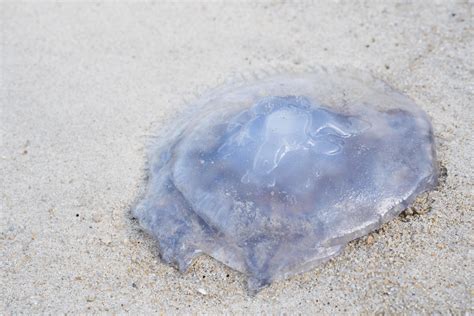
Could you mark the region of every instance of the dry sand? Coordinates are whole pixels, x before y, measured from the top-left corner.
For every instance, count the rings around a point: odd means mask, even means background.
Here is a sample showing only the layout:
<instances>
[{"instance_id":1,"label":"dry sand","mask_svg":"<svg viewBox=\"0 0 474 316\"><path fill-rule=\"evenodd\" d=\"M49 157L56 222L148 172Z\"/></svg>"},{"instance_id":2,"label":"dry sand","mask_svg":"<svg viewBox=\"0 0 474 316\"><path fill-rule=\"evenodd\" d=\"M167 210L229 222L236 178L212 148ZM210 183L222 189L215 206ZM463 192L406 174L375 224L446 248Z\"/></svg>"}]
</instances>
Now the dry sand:
<instances>
[{"instance_id":1,"label":"dry sand","mask_svg":"<svg viewBox=\"0 0 474 316\"><path fill-rule=\"evenodd\" d=\"M426 1L413 4L383 2L324 1L311 4L249 3L158 3L154 4L72 3L24 3L2 2L0 9L2 42L1 51L0 242L0 314L20 313L71 313L230 312L246 313L263 312L337 313L344 312L467 312L473 310L473 180L474 40L473 3L462 1ZM371 72L411 96L431 116L435 130L439 158L448 171L447 183L432 195L431 211L425 214L397 218L369 237L351 243L341 255L313 271L274 284L254 297L247 296L244 276L207 257L200 257L185 275L160 262L153 241L141 232L136 222L130 218L129 209L144 179L145 143L176 112L183 109L182 97L217 84L232 72L286 66L298 71L317 63L329 65L351 65Z\"/></svg>"}]
</instances>

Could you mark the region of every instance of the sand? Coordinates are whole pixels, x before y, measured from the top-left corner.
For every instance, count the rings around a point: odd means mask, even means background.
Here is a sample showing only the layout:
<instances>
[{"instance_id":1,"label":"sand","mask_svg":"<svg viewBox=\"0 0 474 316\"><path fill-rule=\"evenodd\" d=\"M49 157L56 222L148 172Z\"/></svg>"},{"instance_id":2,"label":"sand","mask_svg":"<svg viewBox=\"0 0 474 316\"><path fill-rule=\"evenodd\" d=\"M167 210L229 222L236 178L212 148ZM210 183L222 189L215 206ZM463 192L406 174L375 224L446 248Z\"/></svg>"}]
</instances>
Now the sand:
<instances>
[{"instance_id":1,"label":"sand","mask_svg":"<svg viewBox=\"0 0 474 316\"><path fill-rule=\"evenodd\" d=\"M410 3L336 1L293 4L266 1L256 5L249 2L210 3L26 3L2 2L0 9L2 43L0 95L1 114L0 179L0 314L31 313L170 313L277 312L300 313L427 312L456 313L473 311L473 168L474 38L473 3L462 1L430 1ZM439 159L449 174L438 191L431 193L428 212L397 218L369 236L350 243L340 256L309 272L275 283L252 298L246 293L244 276L207 257L200 257L184 275L161 262L154 244L128 213L144 180L145 146L167 121L186 107L183 100L216 85L235 72L246 73L274 68L301 71L314 64L358 67L374 74L409 95L431 116L435 132Z\"/></svg>"}]
</instances>

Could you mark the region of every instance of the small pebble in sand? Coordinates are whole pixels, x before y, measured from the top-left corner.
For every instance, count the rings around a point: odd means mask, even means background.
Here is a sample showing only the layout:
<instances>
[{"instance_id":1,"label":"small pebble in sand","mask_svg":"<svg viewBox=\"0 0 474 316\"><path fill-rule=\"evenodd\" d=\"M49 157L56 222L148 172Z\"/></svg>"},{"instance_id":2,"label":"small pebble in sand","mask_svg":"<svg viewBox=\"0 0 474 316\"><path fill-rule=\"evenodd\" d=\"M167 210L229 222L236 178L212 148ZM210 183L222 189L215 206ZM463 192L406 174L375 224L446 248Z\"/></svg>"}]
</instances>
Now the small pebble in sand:
<instances>
[{"instance_id":1,"label":"small pebble in sand","mask_svg":"<svg viewBox=\"0 0 474 316\"><path fill-rule=\"evenodd\" d=\"M196 291L202 295L207 295L208 294L206 290L202 288L200 288Z\"/></svg>"}]
</instances>

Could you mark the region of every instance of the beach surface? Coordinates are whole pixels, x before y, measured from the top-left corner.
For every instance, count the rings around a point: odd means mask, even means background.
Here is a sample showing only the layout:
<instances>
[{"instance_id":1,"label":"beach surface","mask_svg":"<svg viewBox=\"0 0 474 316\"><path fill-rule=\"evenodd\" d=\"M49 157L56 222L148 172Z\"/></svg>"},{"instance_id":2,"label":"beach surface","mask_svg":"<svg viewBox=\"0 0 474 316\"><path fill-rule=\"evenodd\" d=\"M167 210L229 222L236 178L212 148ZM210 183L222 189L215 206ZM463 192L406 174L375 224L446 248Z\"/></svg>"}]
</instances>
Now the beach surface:
<instances>
[{"instance_id":1,"label":"beach surface","mask_svg":"<svg viewBox=\"0 0 474 316\"><path fill-rule=\"evenodd\" d=\"M1 36L0 101L0 314L119 313L245 313L280 312L309 314L318 313L431 312L454 313L474 311L473 218L474 34L473 1L421 1L396 3L388 1L319 1L294 4L267 1L261 2L93 3L14 2L4 1L0 4ZM146 145L176 114L186 110L186 102L237 73L249 74L266 70L304 71L317 64L364 69L407 94L429 114L434 127L438 158L443 168L442 184L413 215L398 217L370 235L350 243L339 256L309 272L273 284L253 297L247 294L244 276L207 256L200 256L185 274L161 262L154 241L144 233L129 212L145 181Z\"/></svg>"}]
</instances>

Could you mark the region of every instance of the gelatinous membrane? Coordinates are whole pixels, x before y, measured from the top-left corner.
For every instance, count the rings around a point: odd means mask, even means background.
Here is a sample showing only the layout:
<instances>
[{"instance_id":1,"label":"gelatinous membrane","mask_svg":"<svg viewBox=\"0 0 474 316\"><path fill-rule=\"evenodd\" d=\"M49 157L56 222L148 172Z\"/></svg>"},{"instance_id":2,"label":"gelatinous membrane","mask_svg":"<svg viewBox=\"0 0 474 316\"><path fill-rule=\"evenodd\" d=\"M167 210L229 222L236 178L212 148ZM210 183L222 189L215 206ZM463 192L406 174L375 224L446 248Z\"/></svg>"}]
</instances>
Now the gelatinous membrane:
<instances>
[{"instance_id":1,"label":"gelatinous membrane","mask_svg":"<svg viewBox=\"0 0 474 316\"><path fill-rule=\"evenodd\" d=\"M141 223L158 241L162 259L185 271L196 255L204 253L249 276L248 287L254 292L274 281L307 270L337 254L349 241L370 232L398 214L410 204L418 194L435 187L437 178L432 130L426 115L406 96L364 73L322 69L311 73L279 75L253 82L230 85L209 93L193 104L193 113L170 125L168 130L150 150L149 177L146 193L133 211Z\"/></svg>"}]
</instances>

